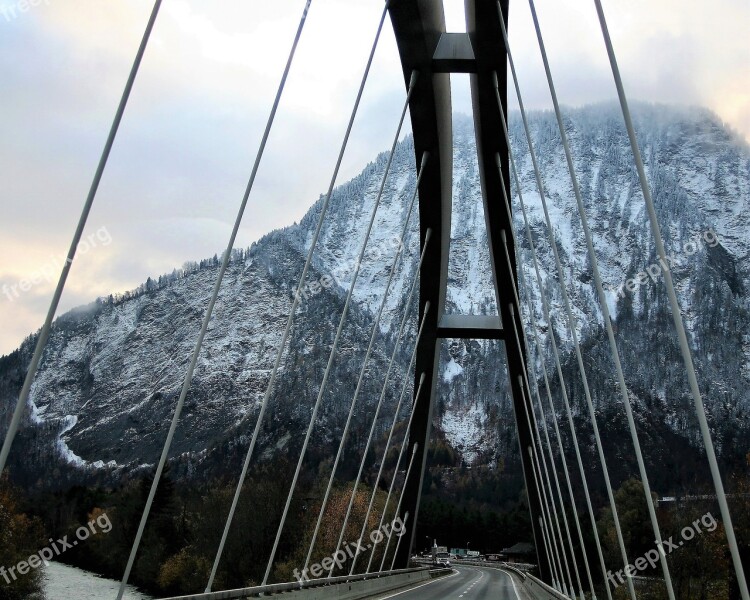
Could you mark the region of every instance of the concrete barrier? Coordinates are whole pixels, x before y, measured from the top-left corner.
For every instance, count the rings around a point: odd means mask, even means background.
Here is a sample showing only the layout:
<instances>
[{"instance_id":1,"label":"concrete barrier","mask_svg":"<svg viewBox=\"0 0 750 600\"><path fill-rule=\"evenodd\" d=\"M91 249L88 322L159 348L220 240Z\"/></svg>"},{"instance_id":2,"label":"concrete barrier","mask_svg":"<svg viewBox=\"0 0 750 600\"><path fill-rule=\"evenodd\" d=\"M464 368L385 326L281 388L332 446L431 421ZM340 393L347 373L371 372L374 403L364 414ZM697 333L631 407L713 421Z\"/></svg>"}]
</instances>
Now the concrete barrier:
<instances>
[{"instance_id":1,"label":"concrete barrier","mask_svg":"<svg viewBox=\"0 0 750 600\"><path fill-rule=\"evenodd\" d=\"M396 590L430 580L433 576L429 571L421 570L416 572L387 576L355 582L341 583L328 586L299 591L294 597L306 600L325 600L329 599L342 600L357 600L370 597L374 595ZM440 570L447 572L433 575L442 576L453 571L449 570Z\"/></svg>"},{"instance_id":2,"label":"concrete barrier","mask_svg":"<svg viewBox=\"0 0 750 600\"><path fill-rule=\"evenodd\" d=\"M338 577L329 579L311 580L302 584L298 582L278 584L176 597L164 600L233 600L280 594L291 595L298 600L357 600L424 582L436 577L445 576L453 571L449 569L439 569L415 568L377 574Z\"/></svg>"},{"instance_id":3,"label":"concrete barrier","mask_svg":"<svg viewBox=\"0 0 750 600\"><path fill-rule=\"evenodd\" d=\"M530 574L526 573L523 584L525 588L532 596L538 600L571 600L566 596L559 592L547 584Z\"/></svg>"}]
</instances>

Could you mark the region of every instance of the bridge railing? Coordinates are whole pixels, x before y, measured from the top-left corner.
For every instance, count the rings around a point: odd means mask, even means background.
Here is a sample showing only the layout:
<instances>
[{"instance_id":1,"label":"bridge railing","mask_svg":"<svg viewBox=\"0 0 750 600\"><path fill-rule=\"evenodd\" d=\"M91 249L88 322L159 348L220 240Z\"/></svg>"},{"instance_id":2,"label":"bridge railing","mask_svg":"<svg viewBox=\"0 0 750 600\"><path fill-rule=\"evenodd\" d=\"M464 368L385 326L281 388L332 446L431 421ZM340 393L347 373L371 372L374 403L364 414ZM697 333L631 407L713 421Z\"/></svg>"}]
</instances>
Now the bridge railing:
<instances>
[{"instance_id":1,"label":"bridge railing","mask_svg":"<svg viewBox=\"0 0 750 600\"><path fill-rule=\"evenodd\" d=\"M451 566L461 566L461 565L502 568L514 571L525 572L535 569L537 565L529 563L510 563L502 561L479 560L473 559L451 559ZM433 564L431 558L423 557L412 558L412 562L425 565L429 565Z\"/></svg>"},{"instance_id":2,"label":"bridge railing","mask_svg":"<svg viewBox=\"0 0 750 600\"><path fill-rule=\"evenodd\" d=\"M223 600L240 599L285 593L293 593L295 598L310 600L333 598L341 600L353 600L407 586L451 573L452 569L432 569L421 567L376 573L311 580L307 581L275 584L168 598L163 600Z\"/></svg>"}]
</instances>

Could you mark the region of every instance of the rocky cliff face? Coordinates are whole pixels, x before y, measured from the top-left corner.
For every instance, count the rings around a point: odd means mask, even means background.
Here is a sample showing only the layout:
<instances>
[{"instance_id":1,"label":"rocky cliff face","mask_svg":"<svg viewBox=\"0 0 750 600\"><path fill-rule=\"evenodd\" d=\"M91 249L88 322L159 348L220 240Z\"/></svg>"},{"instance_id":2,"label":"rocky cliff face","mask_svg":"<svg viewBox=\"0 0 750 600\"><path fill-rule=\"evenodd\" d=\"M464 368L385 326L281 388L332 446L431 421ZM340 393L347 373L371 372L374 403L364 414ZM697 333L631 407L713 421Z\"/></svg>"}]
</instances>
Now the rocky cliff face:
<instances>
[{"instance_id":1,"label":"rocky cliff face","mask_svg":"<svg viewBox=\"0 0 750 600\"><path fill-rule=\"evenodd\" d=\"M130 469L156 461L219 265L215 257L148 282L127 297L103 299L58 318L34 388L25 431L14 453L18 463L69 464L85 472ZM750 204L750 149L707 111L638 105L636 123L705 397L720 450L726 461L738 460L747 447L750 367L750 321L747 302ZM616 107L604 105L568 111L567 126L616 326L628 381L645 434L649 458L668 467L663 444L694 449L699 438L632 158ZM172 451L189 472L210 455L247 445L321 206L319 199L300 223L271 233L246 250L234 252ZM262 440L263 453L297 447L310 413L388 156L381 155L356 178L336 189L308 279ZM552 113L534 113L531 124L545 179L557 240L566 269L566 286L573 302L596 403L618 453L628 454L620 403L564 156ZM389 272L416 181L412 142L408 138L398 147L314 437L320 457L329 452L343 423ZM506 389L502 346L496 343L447 341L444 346L436 424L467 461L492 465L517 452L512 408ZM448 312L495 314L472 122L461 116L455 118L454 202ZM351 447L362 445L367 419L377 398L419 256L416 213L409 225L404 259L398 263L357 418ZM553 304L553 326L568 354L571 349L555 269L523 131L518 119L512 120L511 133L546 286ZM33 335L18 351L0 361L0 400L5 415L14 401L34 344ZM532 297L540 333L547 332L519 210L515 210L519 260ZM412 313L380 427L386 428L402 385L417 325ZM576 411L583 412L580 379L573 361L567 359L566 370Z\"/></svg>"}]
</instances>

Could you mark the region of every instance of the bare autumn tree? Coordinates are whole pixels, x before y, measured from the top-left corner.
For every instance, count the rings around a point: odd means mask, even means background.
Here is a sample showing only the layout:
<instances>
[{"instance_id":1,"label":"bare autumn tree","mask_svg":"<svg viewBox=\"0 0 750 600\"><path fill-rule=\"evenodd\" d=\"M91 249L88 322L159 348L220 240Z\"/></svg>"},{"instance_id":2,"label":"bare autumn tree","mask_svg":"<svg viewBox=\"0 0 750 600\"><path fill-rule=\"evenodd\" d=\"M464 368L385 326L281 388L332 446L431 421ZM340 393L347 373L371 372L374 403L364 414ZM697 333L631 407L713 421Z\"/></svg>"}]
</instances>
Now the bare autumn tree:
<instances>
[{"instance_id":1,"label":"bare autumn tree","mask_svg":"<svg viewBox=\"0 0 750 600\"><path fill-rule=\"evenodd\" d=\"M320 564L336 552L336 548L352 491L352 484L347 486L334 488L331 492L312 555L309 566ZM303 568L321 506L321 500L318 500L305 511L305 533L302 537L302 543L290 559L278 565L275 571L275 578L280 581L293 581L295 568L300 572ZM359 486L353 502L342 545L350 544L353 552L360 534L371 496L372 490L364 486ZM370 543L369 533L377 529L385 500L385 494L379 490L365 530L364 546ZM360 555L357 559L357 571L366 567L370 555L369 551ZM385 545L380 545L376 550L376 560L380 559ZM347 574L351 564L351 560L348 556L343 569ZM388 512L393 512L392 505ZM343 573L334 572L334 575Z\"/></svg>"},{"instance_id":2,"label":"bare autumn tree","mask_svg":"<svg viewBox=\"0 0 750 600\"><path fill-rule=\"evenodd\" d=\"M0 564L4 569L0 577L0 600L40 600L44 599L42 568L32 569L24 575L19 575L17 571L10 572L20 561L27 561L30 556L39 552L47 543L41 523L38 519L29 517L22 512L18 492L8 483L7 476L0 478Z\"/></svg>"}]
</instances>

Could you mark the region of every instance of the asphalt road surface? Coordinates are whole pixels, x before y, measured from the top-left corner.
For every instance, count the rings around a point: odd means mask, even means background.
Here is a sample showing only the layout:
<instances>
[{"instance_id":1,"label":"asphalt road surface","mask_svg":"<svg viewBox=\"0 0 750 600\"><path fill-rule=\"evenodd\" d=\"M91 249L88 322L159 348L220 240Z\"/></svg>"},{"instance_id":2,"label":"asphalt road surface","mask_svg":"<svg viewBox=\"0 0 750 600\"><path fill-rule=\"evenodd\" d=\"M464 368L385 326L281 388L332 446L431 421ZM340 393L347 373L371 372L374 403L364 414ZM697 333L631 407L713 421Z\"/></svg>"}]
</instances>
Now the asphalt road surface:
<instances>
[{"instance_id":1,"label":"asphalt road surface","mask_svg":"<svg viewBox=\"0 0 750 600\"><path fill-rule=\"evenodd\" d=\"M399 592L392 592L377 597L378 600L386 600L391 598L397 600L526 600L526 597L517 582L515 587L510 575L497 569L477 567L459 566L453 565L454 574L433 580Z\"/></svg>"}]
</instances>

